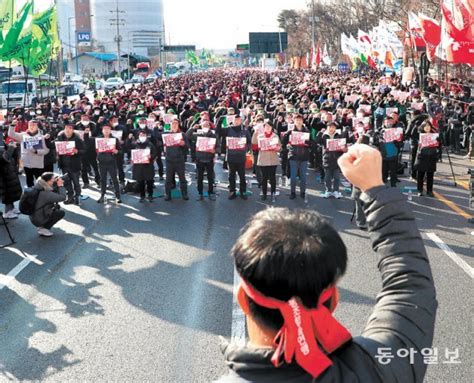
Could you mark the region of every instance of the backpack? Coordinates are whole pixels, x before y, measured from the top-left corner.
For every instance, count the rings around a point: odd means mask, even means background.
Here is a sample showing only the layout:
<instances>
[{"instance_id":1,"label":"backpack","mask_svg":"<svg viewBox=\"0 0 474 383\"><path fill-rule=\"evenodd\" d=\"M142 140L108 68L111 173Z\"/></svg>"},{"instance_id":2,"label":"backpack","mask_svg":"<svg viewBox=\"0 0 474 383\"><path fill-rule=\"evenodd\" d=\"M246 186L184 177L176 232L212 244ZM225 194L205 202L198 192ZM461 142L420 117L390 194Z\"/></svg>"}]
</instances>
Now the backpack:
<instances>
[{"instance_id":1,"label":"backpack","mask_svg":"<svg viewBox=\"0 0 474 383\"><path fill-rule=\"evenodd\" d=\"M392 159L397 157L398 155L398 149L396 145L393 142L383 143L383 148L382 155L384 159Z\"/></svg>"},{"instance_id":2,"label":"backpack","mask_svg":"<svg viewBox=\"0 0 474 383\"><path fill-rule=\"evenodd\" d=\"M22 214L27 215L32 215L37 211L36 206L40 192L40 190L34 187L30 187L25 189L20 199L19 205L19 209Z\"/></svg>"}]
</instances>

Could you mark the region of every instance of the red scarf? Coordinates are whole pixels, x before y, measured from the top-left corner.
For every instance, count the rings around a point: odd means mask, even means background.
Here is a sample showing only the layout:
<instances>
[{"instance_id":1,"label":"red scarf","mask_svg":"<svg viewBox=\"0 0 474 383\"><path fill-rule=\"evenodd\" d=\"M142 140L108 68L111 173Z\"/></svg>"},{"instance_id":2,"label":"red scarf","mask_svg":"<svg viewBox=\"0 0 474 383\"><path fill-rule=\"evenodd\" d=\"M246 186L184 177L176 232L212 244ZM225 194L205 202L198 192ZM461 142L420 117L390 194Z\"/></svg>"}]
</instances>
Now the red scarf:
<instances>
[{"instance_id":1,"label":"red scarf","mask_svg":"<svg viewBox=\"0 0 474 383\"><path fill-rule=\"evenodd\" d=\"M336 288L333 286L323 291L319 298L317 307L313 309L306 308L296 296L286 302L265 296L241 279L241 285L246 294L257 304L266 308L280 310L285 322L274 340L275 351L271 360L275 367L281 367L283 354L286 363L290 364L295 356L297 364L315 378L331 366L332 362L320 348L318 342L327 353L331 353L352 338L350 333L332 316L332 312L323 304L336 295Z\"/></svg>"}]
</instances>

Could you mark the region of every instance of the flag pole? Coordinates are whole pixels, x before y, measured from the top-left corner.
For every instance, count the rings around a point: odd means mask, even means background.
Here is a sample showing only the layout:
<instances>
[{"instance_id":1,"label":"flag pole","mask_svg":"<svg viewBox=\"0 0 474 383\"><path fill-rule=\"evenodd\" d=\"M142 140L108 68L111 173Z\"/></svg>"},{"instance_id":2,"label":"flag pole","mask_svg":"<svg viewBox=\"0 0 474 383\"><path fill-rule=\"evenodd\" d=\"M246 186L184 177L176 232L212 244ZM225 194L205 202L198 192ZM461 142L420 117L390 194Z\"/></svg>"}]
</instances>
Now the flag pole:
<instances>
[{"instance_id":1,"label":"flag pole","mask_svg":"<svg viewBox=\"0 0 474 383\"><path fill-rule=\"evenodd\" d=\"M25 75L25 95L23 104L23 108L26 108L26 101L28 97L28 83L27 85L28 79L29 71L25 64L24 65L25 60L23 55L23 64L22 64ZM28 63L30 60L31 48L31 44L29 44L28 49ZM34 12L34 0L32 2L31 10L31 14L35 13Z\"/></svg>"},{"instance_id":2,"label":"flag pole","mask_svg":"<svg viewBox=\"0 0 474 383\"><path fill-rule=\"evenodd\" d=\"M7 101L7 107L6 105L7 114L8 114L10 98L10 91L12 71L11 64L12 61L10 57L9 62L9 71L8 82ZM15 10L15 3L13 0L11 3L12 8L11 9L12 26L13 24L13 17ZM3 33L3 31L0 31L0 33L4 34Z\"/></svg>"}]
</instances>

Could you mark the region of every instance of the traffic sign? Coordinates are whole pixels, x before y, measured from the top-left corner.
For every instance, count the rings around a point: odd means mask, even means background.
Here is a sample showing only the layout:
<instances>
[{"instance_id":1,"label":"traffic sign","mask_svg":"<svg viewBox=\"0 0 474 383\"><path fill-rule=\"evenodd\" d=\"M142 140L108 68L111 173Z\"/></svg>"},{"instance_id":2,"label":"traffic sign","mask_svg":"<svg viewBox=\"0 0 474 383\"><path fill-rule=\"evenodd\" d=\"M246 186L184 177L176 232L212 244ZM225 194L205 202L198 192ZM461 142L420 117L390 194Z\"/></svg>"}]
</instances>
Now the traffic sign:
<instances>
[{"instance_id":1,"label":"traffic sign","mask_svg":"<svg viewBox=\"0 0 474 383\"><path fill-rule=\"evenodd\" d=\"M349 71L349 65L346 63L339 63L338 66L339 71L345 73Z\"/></svg>"}]
</instances>

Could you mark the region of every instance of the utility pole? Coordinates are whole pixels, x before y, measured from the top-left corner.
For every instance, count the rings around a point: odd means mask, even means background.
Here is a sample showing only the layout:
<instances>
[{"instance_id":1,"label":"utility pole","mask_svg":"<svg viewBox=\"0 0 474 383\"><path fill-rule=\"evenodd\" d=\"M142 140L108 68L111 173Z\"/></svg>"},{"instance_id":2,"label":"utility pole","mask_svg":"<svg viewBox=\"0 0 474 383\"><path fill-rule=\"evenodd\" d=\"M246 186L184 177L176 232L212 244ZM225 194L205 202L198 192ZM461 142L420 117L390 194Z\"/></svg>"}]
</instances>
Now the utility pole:
<instances>
[{"instance_id":1,"label":"utility pole","mask_svg":"<svg viewBox=\"0 0 474 383\"><path fill-rule=\"evenodd\" d=\"M312 48L314 51L315 47L315 9L314 0L311 0L311 34Z\"/></svg>"},{"instance_id":2,"label":"utility pole","mask_svg":"<svg viewBox=\"0 0 474 383\"><path fill-rule=\"evenodd\" d=\"M115 18L109 20L113 21L109 24L116 27L116 36L115 40L117 44L117 60L118 76L121 77L121 73L120 52L120 45L121 41L120 30L120 25L125 25L125 20L123 19L119 19L119 14L123 14L126 12L119 10L118 1L119 0L116 0L116 10L112 10L109 12L114 13L115 13Z\"/></svg>"}]
</instances>

